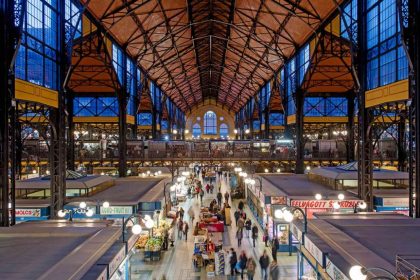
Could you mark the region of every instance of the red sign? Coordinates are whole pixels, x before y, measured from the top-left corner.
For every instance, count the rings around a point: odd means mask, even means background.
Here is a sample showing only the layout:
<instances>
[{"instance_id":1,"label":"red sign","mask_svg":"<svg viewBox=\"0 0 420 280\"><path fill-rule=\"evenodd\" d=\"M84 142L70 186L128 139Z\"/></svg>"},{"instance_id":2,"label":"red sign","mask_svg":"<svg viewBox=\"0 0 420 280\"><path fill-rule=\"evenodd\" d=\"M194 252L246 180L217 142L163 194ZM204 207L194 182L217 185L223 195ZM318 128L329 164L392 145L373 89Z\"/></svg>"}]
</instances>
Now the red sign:
<instances>
[{"instance_id":1,"label":"red sign","mask_svg":"<svg viewBox=\"0 0 420 280\"><path fill-rule=\"evenodd\" d=\"M15 213L16 217L41 217L41 213L40 209L15 209Z\"/></svg>"},{"instance_id":2,"label":"red sign","mask_svg":"<svg viewBox=\"0 0 420 280\"><path fill-rule=\"evenodd\" d=\"M291 206L302 208L302 209L307 208L312 208L323 209L321 208L328 209L333 209L333 206L334 202L338 202L340 204L340 208L354 208L357 203L361 201L357 200L344 200L340 201L336 200L292 200L291 202Z\"/></svg>"}]
</instances>

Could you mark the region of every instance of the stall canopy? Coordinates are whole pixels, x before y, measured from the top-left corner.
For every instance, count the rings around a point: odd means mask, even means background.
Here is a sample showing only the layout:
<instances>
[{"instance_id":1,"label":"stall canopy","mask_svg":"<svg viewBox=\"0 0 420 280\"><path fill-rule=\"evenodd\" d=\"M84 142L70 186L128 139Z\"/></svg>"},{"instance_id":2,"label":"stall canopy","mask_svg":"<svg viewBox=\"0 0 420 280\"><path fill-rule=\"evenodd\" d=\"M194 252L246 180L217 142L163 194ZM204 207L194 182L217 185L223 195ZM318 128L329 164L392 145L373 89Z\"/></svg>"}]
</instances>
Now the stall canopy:
<instances>
[{"instance_id":1,"label":"stall canopy","mask_svg":"<svg viewBox=\"0 0 420 280\"><path fill-rule=\"evenodd\" d=\"M314 169L310 171L310 174L319 176L325 178L337 180L357 180L358 172L358 166L357 162L352 162L347 164L339 166L333 167L319 167ZM373 171L373 180L408 180L408 173L406 172L395 171L376 168Z\"/></svg>"},{"instance_id":2,"label":"stall canopy","mask_svg":"<svg viewBox=\"0 0 420 280\"><path fill-rule=\"evenodd\" d=\"M120 44L139 65L182 110L188 110L208 98L214 99L235 111L239 110L279 69L311 36L316 36L322 25L344 0L269 0L265 1L177 0L145 0L141 1L115 0L79 0L83 5L87 6L87 14Z\"/></svg>"}]
</instances>

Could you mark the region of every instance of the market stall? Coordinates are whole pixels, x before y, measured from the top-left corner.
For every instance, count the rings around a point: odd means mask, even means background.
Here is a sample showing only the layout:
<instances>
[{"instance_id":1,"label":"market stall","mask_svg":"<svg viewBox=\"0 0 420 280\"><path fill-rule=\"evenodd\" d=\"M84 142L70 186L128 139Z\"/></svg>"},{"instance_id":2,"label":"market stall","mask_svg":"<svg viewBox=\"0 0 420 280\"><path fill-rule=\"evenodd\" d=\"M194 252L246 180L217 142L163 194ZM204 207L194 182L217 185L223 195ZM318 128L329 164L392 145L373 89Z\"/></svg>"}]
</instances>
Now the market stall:
<instances>
[{"instance_id":1,"label":"market stall","mask_svg":"<svg viewBox=\"0 0 420 280\"><path fill-rule=\"evenodd\" d=\"M194 237L194 245L193 262L193 266L198 270L205 267L208 277L213 277L217 274L216 271L216 255L222 248L223 241L223 237L221 233L209 232L205 229L199 229L197 233ZM218 254L217 257L218 273L220 270L220 257ZM224 264L224 257L223 259L223 266Z\"/></svg>"},{"instance_id":2,"label":"market stall","mask_svg":"<svg viewBox=\"0 0 420 280\"><path fill-rule=\"evenodd\" d=\"M199 228L202 229L204 228L208 230L208 232L224 232L224 223L222 219L222 216L218 210L216 211L211 212L210 213L209 208L203 207L200 211L200 220L198 223Z\"/></svg>"}]
</instances>

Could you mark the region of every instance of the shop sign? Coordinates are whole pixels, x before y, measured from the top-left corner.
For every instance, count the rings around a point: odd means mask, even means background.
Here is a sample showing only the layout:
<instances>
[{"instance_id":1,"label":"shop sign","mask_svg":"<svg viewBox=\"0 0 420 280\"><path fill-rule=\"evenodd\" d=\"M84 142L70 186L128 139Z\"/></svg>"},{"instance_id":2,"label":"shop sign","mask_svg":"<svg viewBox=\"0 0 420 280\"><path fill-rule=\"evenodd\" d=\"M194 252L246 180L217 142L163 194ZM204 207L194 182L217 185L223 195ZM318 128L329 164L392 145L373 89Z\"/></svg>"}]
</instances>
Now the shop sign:
<instances>
[{"instance_id":1,"label":"shop sign","mask_svg":"<svg viewBox=\"0 0 420 280\"><path fill-rule=\"evenodd\" d=\"M324 265L323 258L323 252L308 238L305 234L304 239L304 246L311 255L316 259L318 263L322 266Z\"/></svg>"},{"instance_id":2,"label":"shop sign","mask_svg":"<svg viewBox=\"0 0 420 280\"><path fill-rule=\"evenodd\" d=\"M298 241L302 244L302 238L303 234L301 230L298 228L296 224L292 223L291 224L291 231L292 233Z\"/></svg>"},{"instance_id":3,"label":"shop sign","mask_svg":"<svg viewBox=\"0 0 420 280\"><path fill-rule=\"evenodd\" d=\"M408 206L409 204L409 199L408 197L406 198L382 198L382 206L391 207L395 207Z\"/></svg>"},{"instance_id":4,"label":"shop sign","mask_svg":"<svg viewBox=\"0 0 420 280\"><path fill-rule=\"evenodd\" d=\"M107 278L107 268L104 264L104 268L100 274L97 278L96 280L107 280L108 276Z\"/></svg>"},{"instance_id":5,"label":"shop sign","mask_svg":"<svg viewBox=\"0 0 420 280\"><path fill-rule=\"evenodd\" d=\"M338 202L339 203L341 208L354 208L357 203L361 201L357 200L344 200L340 201L336 200L292 200L291 202L291 206L303 208L322 208L331 208L332 210L334 202Z\"/></svg>"},{"instance_id":6,"label":"shop sign","mask_svg":"<svg viewBox=\"0 0 420 280\"><path fill-rule=\"evenodd\" d=\"M109 275L112 275L123 261L125 257L125 249L123 246L116 255L109 264Z\"/></svg>"},{"instance_id":7,"label":"shop sign","mask_svg":"<svg viewBox=\"0 0 420 280\"><path fill-rule=\"evenodd\" d=\"M101 206L100 209L100 214L103 215L131 215L133 212L133 208L130 206L114 206L108 207L106 208Z\"/></svg>"},{"instance_id":8,"label":"shop sign","mask_svg":"<svg viewBox=\"0 0 420 280\"><path fill-rule=\"evenodd\" d=\"M350 280L344 273L333 264L331 260L327 257L326 260L326 271L327 273L332 279L337 280Z\"/></svg>"},{"instance_id":9,"label":"shop sign","mask_svg":"<svg viewBox=\"0 0 420 280\"><path fill-rule=\"evenodd\" d=\"M41 217L41 209L15 209L15 213L16 217Z\"/></svg>"},{"instance_id":10,"label":"shop sign","mask_svg":"<svg viewBox=\"0 0 420 280\"><path fill-rule=\"evenodd\" d=\"M271 204L274 205L274 204L281 205L285 205L287 204L287 200L285 196L271 196Z\"/></svg>"}]
</instances>

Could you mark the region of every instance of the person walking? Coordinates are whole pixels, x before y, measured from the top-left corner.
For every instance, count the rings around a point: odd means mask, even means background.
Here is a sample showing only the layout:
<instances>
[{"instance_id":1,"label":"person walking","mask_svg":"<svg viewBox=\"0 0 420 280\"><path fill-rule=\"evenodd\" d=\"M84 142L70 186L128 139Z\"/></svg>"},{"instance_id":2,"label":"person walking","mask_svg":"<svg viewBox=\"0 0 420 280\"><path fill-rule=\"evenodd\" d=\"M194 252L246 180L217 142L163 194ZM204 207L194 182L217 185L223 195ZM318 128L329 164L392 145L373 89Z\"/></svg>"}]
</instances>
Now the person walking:
<instances>
[{"instance_id":1,"label":"person walking","mask_svg":"<svg viewBox=\"0 0 420 280\"><path fill-rule=\"evenodd\" d=\"M179 212L179 216L182 221L184 217L184 209L181 207L180 206Z\"/></svg>"},{"instance_id":2,"label":"person walking","mask_svg":"<svg viewBox=\"0 0 420 280\"><path fill-rule=\"evenodd\" d=\"M245 223L244 219L241 217L240 216L237 222L237 225L238 229L243 230Z\"/></svg>"},{"instance_id":3,"label":"person walking","mask_svg":"<svg viewBox=\"0 0 420 280\"><path fill-rule=\"evenodd\" d=\"M240 217L240 214L239 210L236 210L234 213L235 223L237 227L238 225L238 221Z\"/></svg>"},{"instance_id":4,"label":"person walking","mask_svg":"<svg viewBox=\"0 0 420 280\"><path fill-rule=\"evenodd\" d=\"M226 202L228 203L229 201L229 196L230 196L228 191L226 191L224 195L225 201Z\"/></svg>"},{"instance_id":5,"label":"person walking","mask_svg":"<svg viewBox=\"0 0 420 280\"><path fill-rule=\"evenodd\" d=\"M279 242L277 237L274 237L272 244L272 256L273 260L277 262L277 254L279 247Z\"/></svg>"},{"instance_id":6,"label":"person walking","mask_svg":"<svg viewBox=\"0 0 420 280\"><path fill-rule=\"evenodd\" d=\"M265 245L265 247L268 247L269 236L268 229L268 224L265 224L265 226L263 234L263 238Z\"/></svg>"},{"instance_id":7,"label":"person walking","mask_svg":"<svg viewBox=\"0 0 420 280\"><path fill-rule=\"evenodd\" d=\"M253 247L255 248L256 239L258 238L258 228L256 224L254 222L254 226L252 227L252 231Z\"/></svg>"},{"instance_id":8,"label":"person walking","mask_svg":"<svg viewBox=\"0 0 420 280\"><path fill-rule=\"evenodd\" d=\"M243 236L243 230L238 228L236 233L236 237L238 241L238 247L242 246L241 245L241 243Z\"/></svg>"},{"instance_id":9,"label":"person walking","mask_svg":"<svg viewBox=\"0 0 420 280\"><path fill-rule=\"evenodd\" d=\"M248 259L244 251L242 251L240 256L239 259L239 267L241 270L241 279L245 279L243 277L245 268L246 268L247 261Z\"/></svg>"},{"instance_id":10,"label":"person walking","mask_svg":"<svg viewBox=\"0 0 420 280\"><path fill-rule=\"evenodd\" d=\"M247 219L245 223L245 228L247 232L247 238L251 237L250 236L251 226L252 224L250 219Z\"/></svg>"},{"instance_id":11,"label":"person walking","mask_svg":"<svg viewBox=\"0 0 420 280\"><path fill-rule=\"evenodd\" d=\"M200 199L201 205L203 202L204 190L202 189L200 189Z\"/></svg>"},{"instance_id":12,"label":"person walking","mask_svg":"<svg viewBox=\"0 0 420 280\"><path fill-rule=\"evenodd\" d=\"M185 241L187 241L187 237L189 228L189 226L187 222L184 222L183 225L183 232L185 237Z\"/></svg>"},{"instance_id":13,"label":"person walking","mask_svg":"<svg viewBox=\"0 0 420 280\"><path fill-rule=\"evenodd\" d=\"M266 280L268 280L268 272L269 262L269 258L266 251L264 249L263 253L264 254L260 257L259 262L261 269L261 279Z\"/></svg>"},{"instance_id":14,"label":"person walking","mask_svg":"<svg viewBox=\"0 0 420 280\"><path fill-rule=\"evenodd\" d=\"M231 248L230 253L229 263L230 265L230 275L233 276L235 275L235 268L237 261L237 257L236 253L233 248Z\"/></svg>"},{"instance_id":15,"label":"person walking","mask_svg":"<svg viewBox=\"0 0 420 280\"><path fill-rule=\"evenodd\" d=\"M248 258L246 266L247 274L247 276L249 280L253 280L254 278L256 266L255 260L251 257L249 258Z\"/></svg>"},{"instance_id":16,"label":"person walking","mask_svg":"<svg viewBox=\"0 0 420 280\"><path fill-rule=\"evenodd\" d=\"M271 279L272 280L279 280L280 278L280 270L276 260L273 260L270 265L269 267L269 271Z\"/></svg>"},{"instance_id":17,"label":"person walking","mask_svg":"<svg viewBox=\"0 0 420 280\"><path fill-rule=\"evenodd\" d=\"M219 192L217 194L217 198L218 206L221 207L222 201L222 194L219 189Z\"/></svg>"},{"instance_id":18,"label":"person walking","mask_svg":"<svg viewBox=\"0 0 420 280\"><path fill-rule=\"evenodd\" d=\"M183 222L180 218L178 224L178 239L182 239L183 227Z\"/></svg>"}]
</instances>

